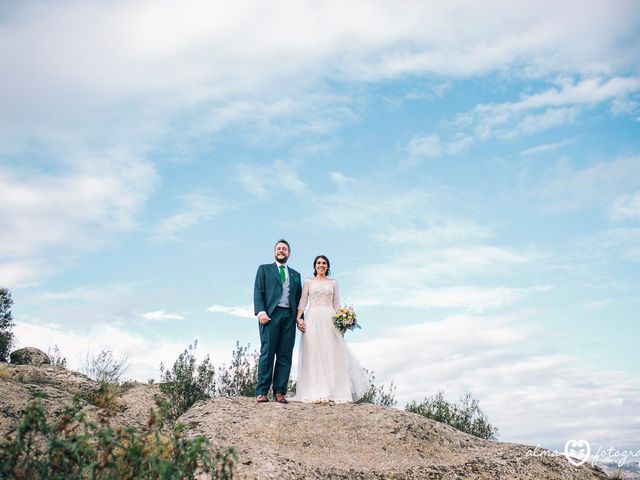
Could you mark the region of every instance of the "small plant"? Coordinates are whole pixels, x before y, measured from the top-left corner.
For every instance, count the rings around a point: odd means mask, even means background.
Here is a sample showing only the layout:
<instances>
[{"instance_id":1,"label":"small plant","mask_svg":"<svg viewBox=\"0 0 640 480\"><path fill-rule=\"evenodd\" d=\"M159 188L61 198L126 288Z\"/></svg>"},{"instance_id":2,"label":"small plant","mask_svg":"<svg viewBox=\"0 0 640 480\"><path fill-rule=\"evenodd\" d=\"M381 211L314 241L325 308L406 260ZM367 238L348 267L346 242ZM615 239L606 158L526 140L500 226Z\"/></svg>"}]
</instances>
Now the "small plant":
<instances>
[{"instance_id":1,"label":"small plant","mask_svg":"<svg viewBox=\"0 0 640 480\"><path fill-rule=\"evenodd\" d=\"M81 363L81 372L96 381L111 383L117 385L121 382L122 377L129 367L128 358L124 355L117 359L113 357L113 352L109 350L103 350L96 357L88 352L85 358Z\"/></svg>"},{"instance_id":2,"label":"small plant","mask_svg":"<svg viewBox=\"0 0 640 480\"><path fill-rule=\"evenodd\" d=\"M67 364L67 358L63 356L57 344L52 347L50 345L46 353L49 358L52 365L54 365L66 368Z\"/></svg>"},{"instance_id":3,"label":"small plant","mask_svg":"<svg viewBox=\"0 0 640 480\"><path fill-rule=\"evenodd\" d=\"M86 400L90 403L98 407L114 411L121 409L121 404L118 398L119 396L119 387L115 384L101 381L97 390L86 396Z\"/></svg>"},{"instance_id":4,"label":"small plant","mask_svg":"<svg viewBox=\"0 0 640 480\"><path fill-rule=\"evenodd\" d=\"M617 480L624 480L624 478L625 478L621 467L614 473L612 473L608 475L609 480L610 479Z\"/></svg>"},{"instance_id":5,"label":"small plant","mask_svg":"<svg viewBox=\"0 0 640 480\"><path fill-rule=\"evenodd\" d=\"M396 387L392 381L388 387L381 385L379 386L375 385L375 372L369 372L369 379L370 387L366 394L357 403L369 403L389 407L394 407L397 403L395 396L395 391Z\"/></svg>"},{"instance_id":6,"label":"small plant","mask_svg":"<svg viewBox=\"0 0 640 480\"><path fill-rule=\"evenodd\" d=\"M209 398L214 395L216 390L215 371L208 355L199 366L194 355L197 344L197 339L193 344L188 346L178 357L170 370L165 368L163 364L160 365L161 375L160 391L167 397L170 403L167 415L170 420L174 421L191 407L197 401Z\"/></svg>"},{"instance_id":7,"label":"small plant","mask_svg":"<svg viewBox=\"0 0 640 480\"><path fill-rule=\"evenodd\" d=\"M257 352L254 352L251 359L248 353L249 344L244 348L237 341L236 346L232 353L232 360L228 368L224 364L219 368L216 389L216 396L254 396L257 384L257 367L259 357Z\"/></svg>"},{"instance_id":8,"label":"small plant","mask_svg":"<svg viewBox=\"0 0 640 480\"><path fill-rule=\"evenodd\" d=\"M489 423L486 415L480 410L478 401L468 392L461 398L459 405L447 402L444 398L444 394L442 391L420 403L412 402L405 407L406 411L419 414L423 416L449 425L457 429L480 438L493 440L497 439L498 428L494 427Z\"/></svg>"},{"instance_id":9,"label":"small plant","mask_svg":"<svg viewBox=\"0 0 640 480\"><path fill-rule=\"evenodd\" d=\"M220 397L233 396L255 397L256 393L256 389L258 381L258 368L260 353L256 350L249 354L250 343L243 347L236 341L236 346L232 353L232 361L228 367L224 364L219 368L216 378L216 390L215 395ZM290 378L287 387L287 392L293 394L296 392L296 382Z\"/></svg>"},{"instance_id":10,"label":"small plant","mask_svg":"<svg viewBox=\"0 0 640 480\"><path fill-rule=\"evenodd\" d=\"M168 434L164 428L164 416L169 409L166 403L158 402L158 410L151 413L147 426L141 429L131 427L124 429L113 429L106 415L102 417L98 425L88 421L81 411L79 400L76 396L72 407L67 408L55 421L49 422L41 398L34 398L28 404L20 420L13 431L0 446L0 478L9 478L21 480L111 480L130 479L173 480L192 479L201 472L207 472L212 479L224 480L233 478L237 457L233 449L214 453L210 451L207 439L202 436L186 437L184 425L178 424Z\"/></svg>"}]
</instances>

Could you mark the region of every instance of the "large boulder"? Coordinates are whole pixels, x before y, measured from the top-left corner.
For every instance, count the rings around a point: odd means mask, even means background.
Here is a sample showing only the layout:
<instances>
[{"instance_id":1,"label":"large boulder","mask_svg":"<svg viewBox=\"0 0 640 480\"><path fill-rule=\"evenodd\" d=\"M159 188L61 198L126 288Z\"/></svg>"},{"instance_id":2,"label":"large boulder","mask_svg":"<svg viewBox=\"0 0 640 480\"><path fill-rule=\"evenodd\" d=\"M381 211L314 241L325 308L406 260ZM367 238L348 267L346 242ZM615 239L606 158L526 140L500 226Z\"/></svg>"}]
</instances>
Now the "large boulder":
<instances>
[{"instance_id":1,"label":"large boulder","mask_svg":"<svg viewBox=\"0 0 640 480\"><path fill-rule=\"evenodd\" d=\"M197 404L177 420L187 425L188 434L204 434L215 448L235 447L239 455L237 479L266 480L274 479L287 480L317 479L366 480L394 479L399 480L460 480L464 479L519 480L602 480L609 478L602 470L585 464L575 467L563 456L533 456L533 446L484 440L464 433L444 424L405 411L368 404L314 404L291 402L286 406L277 403L257 404L252 398L214 398Z\"/></svg>"},{"instance_id":2,"label":"large boulder","mask_svg":"<svg viewBox=\"0 0 640 480\"><path fill-rule=\"evenodd\" d=\"M37 365L50 364L51 362L47 354L35 347L26 347L13 351L10 355L10 363L17 365Z\"/></svg>"},{"instance_id":3,"label":"large boulder","mask_svg":"<svg viewBox=\"0 0 640 480\"><path fill-rule=\"evenodd\" d=\"M447 425L396 409L367 404L310 404L293 402L283 405L273 402L258 405L253 398L215 398L197 403L179 418L189 435L204 434L216 450L234 446L240 456L235 478L257 480L283 479L406 480L418 479L443 480L604 480L608 478L602 470L585 464L575 467L563 456L548 452L532 455L534 446L483 440L458 431ZM40 394L51 421L58 417L61 411L72 404L74 395L79 395L82 410L92 422L97 422L107 413L114 428L144 427L155 404L154 396L159 393L158 386L129 382L120 387L115 409L107 412L96 405L93 399L99 384L83 375L55 365L16 365L0 363L0 438L14 427L25 405L33 395Z\"/></svg>"}]
</instances>

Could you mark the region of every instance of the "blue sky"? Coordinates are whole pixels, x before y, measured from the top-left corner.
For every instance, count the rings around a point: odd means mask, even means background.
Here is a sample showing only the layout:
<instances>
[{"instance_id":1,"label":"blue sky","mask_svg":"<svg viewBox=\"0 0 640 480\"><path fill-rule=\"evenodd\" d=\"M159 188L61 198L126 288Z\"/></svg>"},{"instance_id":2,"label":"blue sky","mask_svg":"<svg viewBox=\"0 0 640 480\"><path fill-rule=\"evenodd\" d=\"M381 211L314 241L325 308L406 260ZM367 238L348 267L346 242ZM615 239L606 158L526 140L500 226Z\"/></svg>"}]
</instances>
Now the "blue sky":
<instances>
[{"instance_id":1,"label":"blue sky","mask_svg":"<svg viewBox=\"0 0 640 480\"><path fill-rule=\"evenodd\" d=\"M19 346L59 347L75 368L87 353L110 349L131 359L130 377L144 380L158 376L159 362L170 362L197 337L200 354L210 353L215 363L226 362L236 341L258 345L257 324L251 316L252 286L257 265L271 261L273 242L283 236L292 243L291 265L308 277L315 254L328 255L344 301L355 305L364 328L348 336L349 345L380 382L395 382L400 405L442 391L452 401L469 389L506 440L559 449L572 437L622 449L640 447L639 305L640 212L640 5L635 2L482 2L234 2L234 6L194 1L61 2L1 2L0 10L0 284L12 290Z\"/></svg>"}]
</instances>

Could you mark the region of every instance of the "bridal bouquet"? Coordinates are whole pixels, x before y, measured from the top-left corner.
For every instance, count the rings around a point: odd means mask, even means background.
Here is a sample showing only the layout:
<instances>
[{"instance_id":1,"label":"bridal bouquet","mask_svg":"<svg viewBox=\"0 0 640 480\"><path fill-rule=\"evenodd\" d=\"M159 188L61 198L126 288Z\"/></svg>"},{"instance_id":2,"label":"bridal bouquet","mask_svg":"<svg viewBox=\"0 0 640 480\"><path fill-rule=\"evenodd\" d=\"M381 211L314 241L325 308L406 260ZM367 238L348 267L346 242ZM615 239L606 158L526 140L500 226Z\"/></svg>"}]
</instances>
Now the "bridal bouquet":
<instances>
[{"instance_id":1,"label":"bridal bouquet","mask_svg":"<svg viewBox=\"0 0 640 480\"><path fill-rule=\"evenodd\" d=\"M348 330L353 330L357 328L361 328L361 326L357 323L356 314L352 306L344 307L338 310L338 312L333 318L334 326L344 334Z\"/></svg>"}]
</instances>

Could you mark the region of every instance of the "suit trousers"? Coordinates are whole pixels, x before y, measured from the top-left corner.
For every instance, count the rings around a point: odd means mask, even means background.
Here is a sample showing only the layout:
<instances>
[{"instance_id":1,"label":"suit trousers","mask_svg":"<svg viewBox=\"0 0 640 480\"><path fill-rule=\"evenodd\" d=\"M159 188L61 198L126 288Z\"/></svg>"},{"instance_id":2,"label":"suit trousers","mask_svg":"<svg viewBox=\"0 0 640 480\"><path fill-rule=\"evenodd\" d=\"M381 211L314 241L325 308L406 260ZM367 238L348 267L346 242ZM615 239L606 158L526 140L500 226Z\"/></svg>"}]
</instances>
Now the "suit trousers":
<instances>
[{"instance_id":1,"label":"suit trousers","mask_svg":"<svg viewBox=\"0 0 640 480\"><path fill-rule=\"evenodd\" d=\"M288 382L292 364L292 356L295 340L295 313L293 309L289 308L276 307L271 316L271 320L265 325L259 324L261 344L260 356L258 370L258 381L256 391L256 395L267 395L273 380L273 392L286 394Z\"/></svg>"}]
</instances>

